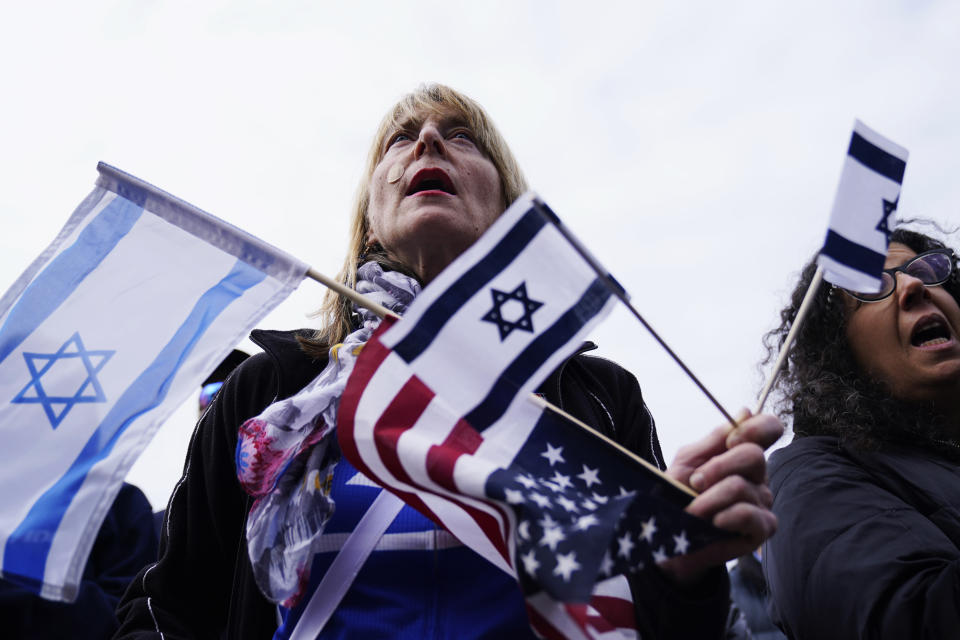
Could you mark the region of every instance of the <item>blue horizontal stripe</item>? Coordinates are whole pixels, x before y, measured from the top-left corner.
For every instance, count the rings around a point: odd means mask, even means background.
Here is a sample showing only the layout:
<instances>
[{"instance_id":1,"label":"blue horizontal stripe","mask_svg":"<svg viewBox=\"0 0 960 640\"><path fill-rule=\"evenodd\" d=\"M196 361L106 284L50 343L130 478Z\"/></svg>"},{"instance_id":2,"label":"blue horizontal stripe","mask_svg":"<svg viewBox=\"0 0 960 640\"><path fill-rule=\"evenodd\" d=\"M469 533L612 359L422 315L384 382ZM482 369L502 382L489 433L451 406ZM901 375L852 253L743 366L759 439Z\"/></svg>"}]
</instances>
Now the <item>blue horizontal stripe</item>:
<instances>
[{"instance_id":1,"label":"blue horizontal stripe","mask_svg":"<svg viewBox=\"0 0 960 640\"><path fill-rule=\"evenodd\" d=\"M821 253L846 266L878 279L882 271L886 256L849 240L829 228L826 239Z\"/></svg>"},{"instance_id":2,"label":"blue horizontal stripe","mask_svg":"<svg viewBox=\"0 0 960 640\"><path fill-rule=\"evenodd\" d=\"M116 198L95 217L82 230L73 244L56 256L26 288L11 310L0 331L0 363L5 359L68 298L90 273L96 269L122 238L126 236L142 214L142 208L122 198Z\"/></svg>"},{"instance_id":3,"label":"blue horizontal stripe","mask_svg":"<svg viewBox=\"0 0 960 640\"><path fill-rule=\"evenodd\" d=\"M531 207L510 230L482 260L469 269L433 303L407 335L394 347L394 351L409 364L426 350L440 331L455 313L461 309L466 302L498 275L516 258L546 224L546 220Z\"/></svg>"},{"instance_id":4,"label":"blue horizontal stripe","mask_svg":"<svg viewBox=\"0 0 960 640\"><path fill-rule=\"evenodd\" d=\"M27 515L6 542L3 572L5 577L13 574L30 578L42 578L52 541L66 510L77 494L91 468L109 455L117 441L135 419L156 408L164 401L172 381L210 326L229 305L265 278L265 274L238 260L230 272L201 296L183 323L155 358L124 392L101 422L78 456L61 478L34 503Z\"/></svg>"},{"instance_id":5,"label":"blue horizontal stripe","mask_svg":"<svg viewBox=\"0 0 960 640\"><path fill-rule=\"evenodd\" d=\"M897 183L902 185L906 162L871 143L854 131L851 140L848 155L875 172L880 174Z\"/></svg>"},{"instance_id":6,"label":"blue horizontal stripe","mask_svg":"<svg viewBox=\"0 0 960 640\"><path fill-rule=\"evenodd\" d=\"M502 416L518 390L544 363L548 358L559 350L573 338L579 330L601 311L612 293L601 278L596 278L590 285L578 301L559 317L555 323L538 336L506 367L484 399L464 417L475 430L482 432Z\"/></svg>"}]
</instances>

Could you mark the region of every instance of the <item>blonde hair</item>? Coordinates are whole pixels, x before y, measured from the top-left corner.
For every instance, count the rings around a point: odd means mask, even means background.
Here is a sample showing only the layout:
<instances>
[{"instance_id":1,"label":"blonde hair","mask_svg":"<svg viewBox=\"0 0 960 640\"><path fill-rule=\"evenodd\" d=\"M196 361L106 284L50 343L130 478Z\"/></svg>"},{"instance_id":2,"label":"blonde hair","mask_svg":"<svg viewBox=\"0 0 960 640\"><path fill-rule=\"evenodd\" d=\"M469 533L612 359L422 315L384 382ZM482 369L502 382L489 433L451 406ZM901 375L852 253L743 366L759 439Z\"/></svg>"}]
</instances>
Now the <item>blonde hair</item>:
<instances>
[{"instance_id":1,"label":"blonde hair","mask_svg":"<svg viewBox=\"0 0 960 640\"><path fill-rule=\"evenodd\" d=\"M513 154L488 115L477 102L447 86L436 84L425 84L405 96L390 109L379 125L369 152L365 169L354 200L347 255L337 279L353 289L356 283L358 265L364 257L389 262L384 253L374 254L367 250L369 190L370 180L384 153L386 138L399 128L408 125L418 125L430 115L448 115L452 113L461 118L474 134L476 143L494 165L500 177L505 208L527 189L526 181ZM301 338L301 346L313 356L325 356L329 346L341 342L351 330L351 302L328 289L318 315L322 318L324 326L308 338ZM388 264L392 267L414 275L402 265Z\"/></svg>"}]
</instances>

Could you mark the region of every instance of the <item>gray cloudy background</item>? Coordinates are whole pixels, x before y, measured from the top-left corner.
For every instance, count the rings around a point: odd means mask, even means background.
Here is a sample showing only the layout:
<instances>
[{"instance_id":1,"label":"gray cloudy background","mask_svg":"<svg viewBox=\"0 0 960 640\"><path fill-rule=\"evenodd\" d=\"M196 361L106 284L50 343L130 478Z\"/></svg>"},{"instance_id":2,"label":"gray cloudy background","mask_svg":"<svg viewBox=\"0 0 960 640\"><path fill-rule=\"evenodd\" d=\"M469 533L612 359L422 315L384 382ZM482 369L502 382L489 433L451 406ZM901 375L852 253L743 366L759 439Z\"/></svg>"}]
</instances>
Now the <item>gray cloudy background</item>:
<instances>
[{"instance_id":1,"label":"gray cloudy background","mask_svg":"<svg viewBox=\"0 0 960 640\"><path fill-rule=\"evenodd\" d=\"M960 3L919 1L575 2L197 2L123 1L8 3L0 11L0 217L0 290L5 290L56 234L74 208L92 188L99 159L134 174L290 252L330 275L337 271L346 245L347 212L375 125L396 99L422 81L439 81L466 92L486 107L507 138L533 186L629 290L637 307L730 410L752 405L760 383L761 334L770 329L799 267L820 246L854 117L911 150L899 212L956 223L960 187L953 177L960 127L956 125ZM636 372L657 422L666 456L721 421L721 417L627 313L619 310L594 333L603 353ZM195 412L193 397L163 428L129 476L160 509L179 475ZM319 284L308 282L261 324L275 328L305 327L323 292Z\"/></svg>"}]
</instances>

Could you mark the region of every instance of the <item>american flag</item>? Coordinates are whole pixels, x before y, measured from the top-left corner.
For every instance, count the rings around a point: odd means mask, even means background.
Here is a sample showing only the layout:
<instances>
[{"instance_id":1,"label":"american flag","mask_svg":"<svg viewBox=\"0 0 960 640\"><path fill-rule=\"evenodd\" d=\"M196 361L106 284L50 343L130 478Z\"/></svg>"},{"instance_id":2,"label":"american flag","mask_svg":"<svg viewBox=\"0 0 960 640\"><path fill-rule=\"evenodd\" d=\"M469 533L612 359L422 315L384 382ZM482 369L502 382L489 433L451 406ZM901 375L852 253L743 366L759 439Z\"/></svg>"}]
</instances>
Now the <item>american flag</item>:
<instances>
[{"instance_id":1,"label":"american flag","mask_svg":"<svg viewBox=\"0 0 960 640\"><path fill-rule=\"evenodd\" d=\"M462 542L517 579L525 593L533 627L545 637L602 637L634 627L632 601L625 576L673 555L688 552L719 536L715 529L682 511L690 498L607 443L532 399L531 391L572 352L612 305L611 280L586 263L539 210L540 202L528 195L513 205L481 239L425 289L401 321L387 320L364 348L341 401L337 433L345 456L360 470L448 529Z\"/></svg>"},{"instance_id":2,"label":"american flag","mask_svg":"<svg viewBox=\"0 0 960 640\"><path fill-rule=\"evenodd\" d=\"M691 498L657 475L641 469L634 460L550 410L541 413L538 423L509 465L490 474L486 483L486 496L512 506L517 526L515 546L521 569L518 573L520 584L528 595L542 589L557 599L568 602L584 601L598 579L641 571L649 564L691 551L717 539L714 527L682 510Z\"/></svg>"}]
</instances>

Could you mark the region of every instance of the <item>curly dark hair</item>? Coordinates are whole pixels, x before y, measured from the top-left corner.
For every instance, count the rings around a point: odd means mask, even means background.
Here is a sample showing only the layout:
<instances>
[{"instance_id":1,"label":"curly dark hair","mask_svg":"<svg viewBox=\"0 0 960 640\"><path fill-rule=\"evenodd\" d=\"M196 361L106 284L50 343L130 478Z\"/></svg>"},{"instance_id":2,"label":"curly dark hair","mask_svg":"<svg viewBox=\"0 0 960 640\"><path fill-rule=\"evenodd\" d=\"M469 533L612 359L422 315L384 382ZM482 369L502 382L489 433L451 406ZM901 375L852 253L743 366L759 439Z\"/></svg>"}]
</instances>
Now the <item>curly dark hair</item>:
<instances>
[{"instance_id":1,"label":"curly dark hair","mask_svg":"<svg viewBox=\"0 0 960 640\"><path fill-rule=\"evenodd\" d=\"M794 436L830 435L849 445L864 449L876 449L899 442L942 451L948 429L947 418L937 413L932 406L912 404L893 398L882 382L868 378L856 363L846 337L847 314L841 292L825 282L818 291L775 386L781 395L775 409L783 420L792 419ZM789 303L780 313L780 326L765 335L764 342L767 354L764 364L769 364L776 358L816 270L816 256L804 268ZM918 254L933 249L947 247L943 242L916 231L899 228L892 233L890 241L906 245ZM954 256L954 271L942 286L960 305L960 277Z\"/></svg>"}]
</instances>

